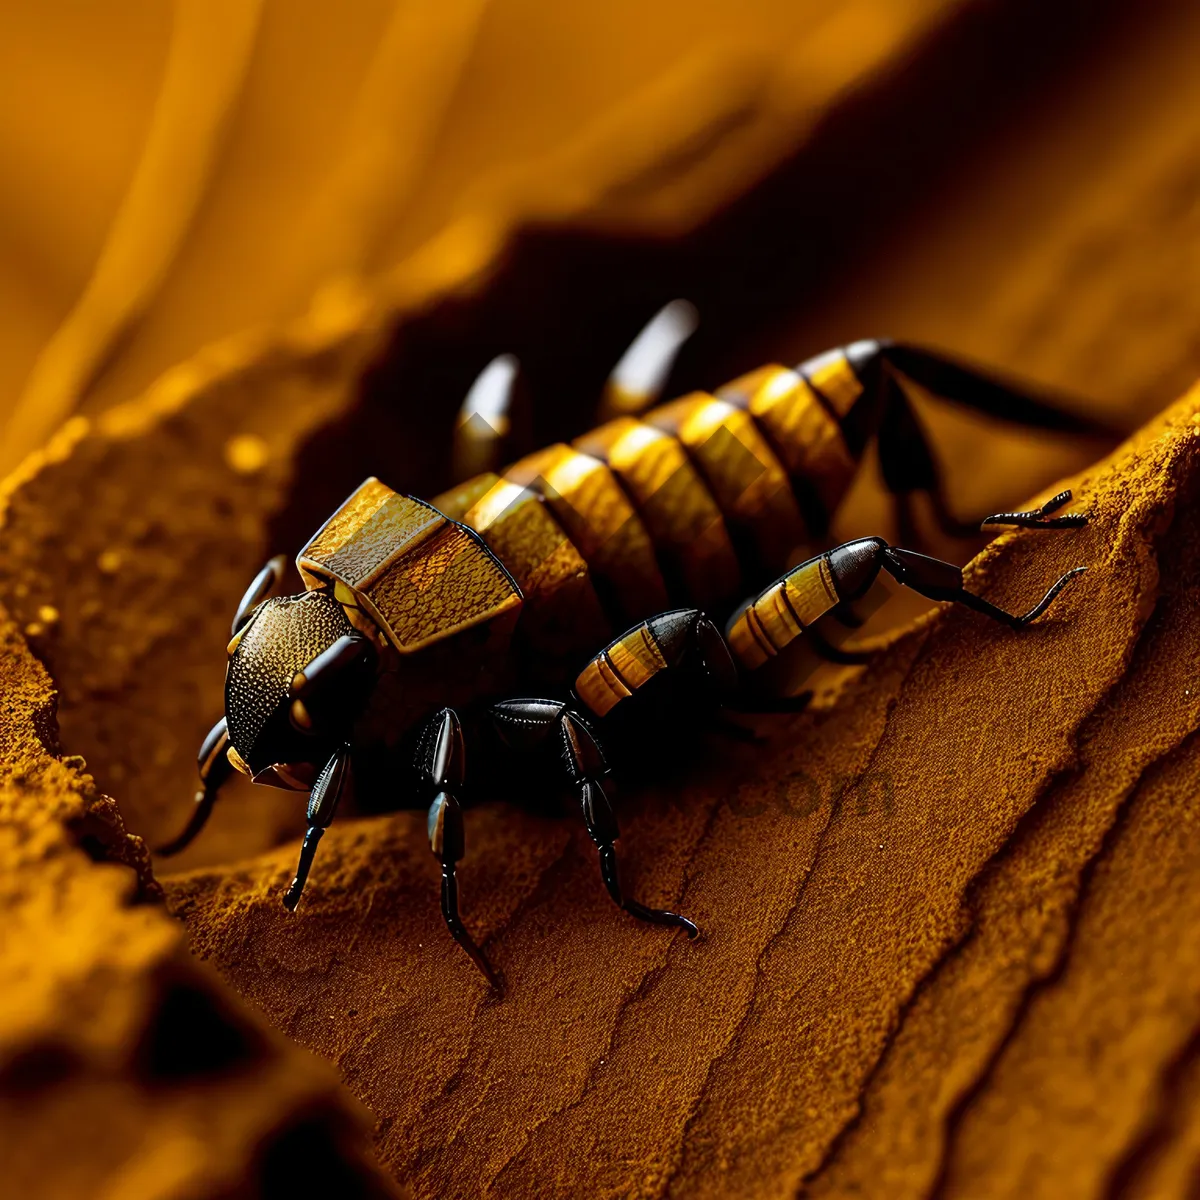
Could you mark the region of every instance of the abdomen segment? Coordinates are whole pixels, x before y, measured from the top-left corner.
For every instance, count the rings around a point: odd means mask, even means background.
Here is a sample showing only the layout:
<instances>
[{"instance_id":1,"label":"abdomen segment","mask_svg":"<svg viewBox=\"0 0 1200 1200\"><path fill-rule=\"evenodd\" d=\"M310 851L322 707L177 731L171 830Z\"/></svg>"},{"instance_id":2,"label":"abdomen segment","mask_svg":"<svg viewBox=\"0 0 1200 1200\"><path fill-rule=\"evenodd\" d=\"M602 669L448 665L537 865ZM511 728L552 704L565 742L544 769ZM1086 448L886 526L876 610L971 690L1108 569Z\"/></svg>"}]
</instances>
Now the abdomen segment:
<instances>
[{"instance_id":1,"label":"abdomen segment","mask_svg":"<svg viewBox=\"0 0 1200 1200\"><path fill-rule=\"evenodd\" d=\"M550 594L571 595L570 605L588 626L598 608L607 620L609 635L675 603L697 605L720 618L738 598L811 553L852 479L855 463L839 428L840 408L801 375L781 367L766 367L734 381L714 395L695 393L637 417L620 417L565 445L555 446L520 460L498 476L483 476L434 501L440 508L477 530L517 579L528 601L522 620L536 641L540 612L557 621L569 614ZM539 511L536 555L516 516L531 499ZM844 370L828 380L839 401L851 402L855 376L843 359ZM581 630L579 652L588 653L597 641L584 642ZM555 639L565 652L569 637Z\"/></svg>"}]
</instances>

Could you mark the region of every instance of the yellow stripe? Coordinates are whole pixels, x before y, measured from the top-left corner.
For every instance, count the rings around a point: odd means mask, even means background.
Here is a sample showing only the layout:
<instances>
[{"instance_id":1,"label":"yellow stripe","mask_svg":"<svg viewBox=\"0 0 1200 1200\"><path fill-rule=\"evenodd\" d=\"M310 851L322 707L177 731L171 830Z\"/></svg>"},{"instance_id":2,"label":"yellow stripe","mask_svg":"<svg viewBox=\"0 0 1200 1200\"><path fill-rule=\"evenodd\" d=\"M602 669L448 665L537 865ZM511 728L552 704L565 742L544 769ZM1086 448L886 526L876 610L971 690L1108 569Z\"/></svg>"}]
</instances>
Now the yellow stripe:
<instances>
[{"instance_id":1,"label":"yellow stripe","mask_svg":"<svg viewBox=\"0 0 1200 1200\"><path fill-rule=\"evenodd\" d=\"M747 670L753 670L763 665L768 659L767 653L761 648L750 627L749 608L738 619L729 631L727 641L734 654Z\"/></svg>"},{"instance_id":2,"label":"yellow stripe","mask_svg":"<svg viewBox=\"0 0 1200 1200\"><path fill-rule=\"evenodd\" d=\"M804 365L805 372L812 385L828 402L839 417L844 417L854 402L863 392L862 386L841 349L819 356Z\"/></svg>"},{"instance_id":3,"label":"yellow stripe","mask_svg":"<svg viewBox=\"0 0 1200 1200\"><path fill-rule=\"evenodd\" d=\"M735 655L747 670L755 670L783 650L837 603L839 599L827 558L820 557L802 565L760 595L743 613L730 629L727 641Z\"/></svg>"},{"instance_id":4,"label":"yellow stripe","mask_svg":"<svg viewBox=\"0 0 1200 1200\"><path fill-rule=\"evenodd\" d=\"M619 418L576 440L574 447L607 462L631 498L666 568L681 582L685 595L700 607L718 606L732 597L741 569L718 504L679 440L661 429L630 418Z\"/></svg>"},{"instance_id":5,"label":"yellow stripe","mask_svg":"<svg viewBox=\"0 0 1200 1200\"><path fill-rule=\"evenodd\" d=\"M628 615L664 610L668 604L667 590L656 560L652 539L614 473L604 462L562 444L528 456L507 469L504 476L510 483L527 486L544 496L552 514L588 564L594 578L609 584L622 611Z\"/></svg>"},{"instance_id":6,"label":"yellow stripe","mask_svg":"<svg viewBox=\"0 0 1200 1200\"><path fill-rule=\"evenodd\" d=\"M803 631L803 627L792 612L784 595L785 585L780 581L755 601L753 611L765 636L775 650L781 650Z\"/></svg>"},{"instance_id":7,"label":"yellow stripe","mask_svg":"<svg viewBox=\"0 0 1200 1200\"><path fill-rule=\"evenodd\" d=\"M739 377L720 387L715 394L721 399L726 400L742 408L748 408L754 396L763 391L772 388L779 377L791 376L795 379L795 373L777 364L770 364L755 369Z\"/></svg>"},{"instance_id":8,"label":"yellow stripe","mask_svg":"<svg viewBox=\"0 0 1200 1200\"><path fill-rule=\"evenodd\" d=\"M729 419L738 411L729 403L710 396L694 397L693 405L686 415L680 427L679 434L680 440L690 446L698 446L706 441Z\"/></svg>"},{"instance_id":9,"label":"yellow stripe","mask_svg":"<svg viewBox=\"0 0 1200 1200\"><path fill-rule=\"evenodd\" d=\"M631 689L639 688L657 673L666 668L667 664L648 627L642 624L609 647L606 652L615 670Z\"/></svg>"},{"instance_id":10,"label":"yellow stripe","mask_svg":"<svg viewBox=\"0 0 1200 1200\"><path fill-rule=\"evenodd\" d=\"M839 599L827 559L823 556L798 567L783 580L793 611L805 627L811 625L838 603Z\"/></svg>"},{"instance_id":11,"label":"yellow stripe","mask_svg":"<svg viewBox=\"0 0 1200 1200\"><path fill-rule=\"evenodd\" d=\"M652 446L670 451L676 445L668 435L640 421L625 419L629 421L612 443L608 453L607 460L610 466L619 473L636 469L639 465L643 454ZM676 457L682 459L681 450Z\"/></svg>"},{"instance_id":12,"label":"yellow stripe","mask_svg":"<svg viewBox=\"0 0 1200 1200\"><path fill-rule=\"evenodd\" d=\"M589 708L598 716L604 716L621 700L632 694L616 675L607 660L606 655L602 653L585 667L575 681L575 691Z\"/></svg>"},{"instance_id":13,"label":"yellow stripe","mask_svg":"<svg viewBox=\"0 0 1200 1200\"><path fill-rule=\"evenodd\" d=\"M524 497L530 494L526 488L502 479L491 488L472 505L464 517L463 522L480 534L484 533L511 508L515 507Z\"/></svg>"},{"instance_id":14,"label":"yellow stripe","mask_svg":"<svg viewBox=\"0 0 1200 1200\"><path fill-rule=\"evenodd\" d=\"M813 486L828 515L837 510L855 474L856 466L837 423L804 378L793 371L777 368L773 373L760 377L757 389L749 394L748 411L770 436L790 476L803 479Z\"/></svg>"},{"instance_id":15,"label":"yellow stripe","mask_svg":"<svg viewBox=\"0 0 1200 1200\"><path fill-rule=\"evenodd\" d=\"M767 567L778 571L786 565L797 547L809 542L807 530L793 494L786 471L750 413L727 402L702 394L694 394L647 414L647 421L675 433L692 454L721 510L729 521L744 528L753 540L759 556Z\"/></svg>"}]
</instances>

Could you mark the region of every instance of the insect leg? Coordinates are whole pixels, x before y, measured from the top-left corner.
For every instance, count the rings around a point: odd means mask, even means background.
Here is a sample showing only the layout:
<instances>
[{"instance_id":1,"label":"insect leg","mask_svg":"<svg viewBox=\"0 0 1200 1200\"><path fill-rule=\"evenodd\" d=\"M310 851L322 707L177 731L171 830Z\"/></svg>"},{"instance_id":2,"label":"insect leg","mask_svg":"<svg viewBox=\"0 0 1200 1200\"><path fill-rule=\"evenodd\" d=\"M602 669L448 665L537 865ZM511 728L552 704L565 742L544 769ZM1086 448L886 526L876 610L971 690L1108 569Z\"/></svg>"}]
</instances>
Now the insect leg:
<instances>
[{"instance_id":1,"label":"insect leg","mask_svg":"<svg viewBox=\"0 0 1200 1200\"><path fill-rule=\"evenodd\" d=\"M226 754L229 744L226 720L223 716L213 727L203 741L198 756L198 764L201 786L195 794L195 807L191 817L182 831L174 839L154 849L154 853L163 857L170 857L183 851L201 831L211 815L220 787L234 772Z\"/></svg>"},{"instance_id":2,"label":"insect leg","mask_svg":"<svg viewBox=\"0 0 1200 1200\"><path fill-rule=\"evenodd\" d=\"M650 908L625 896L620 888L614 844L620 834L615 815L600 782L607 768L598 740L588 724L562 702L534 699L519 699L494 704L489 712L501 738L516 751L531 750L557 732L560 739L568 777L576 789L587 830L598 849L601 876L610 895L616 904L631 915L650 923L683 928L691 938L700 932L690 919L669 911Z\"/></svg>"},{"instance_id":3,"label":"insect leg","mask_svg":"<svg viewBox=\"0 0 1200 1200\"><path fill-rule=\"evenodd\" d=\"M915 529L912 507L913 493L925 492L941 530L952 537L969 537L977 533L980 521L959 519L950 509L929 440L905 392L901 378L907 379L940 397L983 414L1032 429L1092 436L1115 442L1129 432L1080 414L1065 398L1002 379L939 354L907 344L882 342L857 344L867 348L855 358L854 369L875 394L880 464L887 489L896 496L901 539L911 538ZM1030 527L1056 527L1043 521Z\"/></svg>"},{"instance_id":4,"label":"insect leg","mask_svg":"<svg viewBox=\"0 0 1200 1200\"><path fill-rule=\"evenodd\" d=\"M481 473L497 469L501 464L512 427L511 413L519 369L518 359L510 354L501 354L487 364L470 387L459 411L454 430L452 448L452 468L454 479L461 482Z\"/></svg>"},{"instance_id":5,"label":"insect leg","mask_svg":"<svg viewBox=\"0 0 1200 1200\"><path fill-rule=\"evenodd\" d=\"M697 310L688 300L677 299L670 302L657 312L632 341L608 378L597 413L598 423L619 416L637 415L653 404L661 395L674 364L683 345L696 329L698 322Z\"/></svg>"},{"instance_id":6,"label":"insect leg","mask_svg":"<svg viewBox=\"0 0 1200 1200\"><path fill-rule=\"evenodd\" d=\"M458 893L455 866L465 853L465 835L463 813L454 791L461 786L465 776L465 751L460 721L452 709L444 709L429 721L421 733L417 755L417 766L425 781L438 790L428 812L428 831L432 850L442 866L441 906L444 919L451 934L497 993L503 992L500 980L462 923L458 906Z\"/></svg>"},{"instance_id":7,"label":"insect leg","mask_svg":"<svg viewBox=\"0 0 1200 1200\"><path fill-rule=\"evenodd\" d=\"M1082 401L1022 382L1005 379L988 370L964 364L944 354L905 343L880 342L882 357L889 367L935 395L988 416L1031 428L1117 439L1126 436L1129 431L1081 413Z\"/></svg>"},{"instance_id":8,"label":"insect leg","mask_svg":"<svg viewBox=\"0 0 1200 1200\"><path fill-rule=\"evenodd\" d=\"M231 635L236 637L259 605L277 591L286 566L286 558L282 554L269 559L248 587L239 604L231 625Z\"/></svg>"},{"instance_id":9,"label":"insect leg","mask_svg":"<svg viewBox=\"0 0 1200 1200\"><path fill-rule=\"evenodd\" d=\"M1009 613L965 588L961 568L949 563L907 550L888 547L883 549L881 566L903 585L931 599L960 603L1015 629L1023 627L1041 615L1064 587L1075 577L1085 571L1086 567L1077 567L1061 576L1032 608L1022 615Z\"/></svg>"},{"instance_id":10,"label":"insect leg","mask_svg":"<svg viewBox=\"0 0 1200 1200\"><path fill-rule=\"evenodd\" d=\"M220 787L234 772L225 754L230 744L225 717L221 717L203 740L197 759L201 785L195 795L195 807L191 817L181 832L167 843L155 848L154 853L162 857L171 857L183 851L203 829L212 813ZM277 590L287 562L283 556L276 556L267 562L252 581L239 603L231 628L235 641L257 607Z\"/></svg>"},{"instance_id":11,"label":"insect leg","mask_svg":"<svg viewBox=\"0 0 1200 1200\"><path fill-rule=\"evenodd\" d=\"M901 540L917 539L918 531L914 508L915 493L925 493L938 526L947 536L958 538L974 537L979 531L979 520L958 518L951 510L946 496L940 468L936 460L927 434L897 378L886 371L881 384L882 394L878 440L879 461L885 485L895 498L898 533Z\"/></svg>"},{"instance_id":12,"label":"insect leg","mask_svg":"<svg viewBox=\"0 0 1200 1200\"><path fill-rule=\"evenodd\" d=\"M842 651L828 644L820 645L817 623L841 605L863 598L875 584L882 569L903 585L933 600L961 603L1014 628L1021 628L1041 615L1067 583L1086 568L1080 567L1064 574L1031 610L1022 614L1009 613L966 589L960 566L890 545L880 537L868 537L845 543L795 568L733 615L728 626L728 644L743 670L751 675L780 660L763 679L769 687L785 693L796 693L797 667L805 664L778 657L797 643L824 658L851 664L866 660L870 654ZM1070 498L1060 495L1034 514L1012 514L1040 519L1057 510ZM803 707L805 694L791 696L781 705L772 700L770 707L778 712ZM735 700L729 707L761 712L753 692L749 698Z\"/></svg>"},{"instance_id":13,"label":"insect leg","mask_svg":"<svg viewBox=\"0 0 1200 1200\"><path fill-rule=\"evenodd\" d=\"M697 937L700 930L687 918L672 912L650 908L623 895L619 880L614 844L620 834L615 815L600 781L607 768L596 737L582 719L565 709L559 719L568 773L578 791L581 809L588 832L598 849L601 876L613 901L631 915L650 923L683 928L691 939Z\"/></svg>"},{"instance_id":14,"label":"insect leg","mask_svg":"<svg viewBox=\"0 0 1200 1200\"><path fill-rule=\"evenodd\" d=\"M352 784L351 752L349 745L344 743L333 754L321 771L311 791L307 812L308 827L303 841L296 876L283 897L283 905L291 911L295 911L310 871L317 847L327 827L331 823L342 795Z\"/></svg>"},{"instance_id":15,"label":"insect leg","mask_svg":"<svg viewBox=\"0 0 1200 1200\"><path fill-rule=\"evenodd\" d=\"M981 526L996 525L1027 528L1064 528L1081 527L1087 524L1088 518L1086 514L1065 514L1057 516L1051 516L1071 500L1072 492L1068 489L1060 492L1036 510L995 514L986 518L981 522Z\"/></svg>"}]
</instances>

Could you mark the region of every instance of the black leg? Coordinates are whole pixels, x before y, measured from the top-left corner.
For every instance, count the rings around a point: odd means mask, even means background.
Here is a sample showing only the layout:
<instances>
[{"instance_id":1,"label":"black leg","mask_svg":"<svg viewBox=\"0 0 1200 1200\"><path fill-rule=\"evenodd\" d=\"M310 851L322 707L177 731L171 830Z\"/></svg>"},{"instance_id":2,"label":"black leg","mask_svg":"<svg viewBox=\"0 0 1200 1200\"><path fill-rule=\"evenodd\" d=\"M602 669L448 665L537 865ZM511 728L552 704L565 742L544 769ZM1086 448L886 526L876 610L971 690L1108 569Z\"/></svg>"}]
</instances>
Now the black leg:
<instances>
[{"instance_id":1,"label":"black leg","mask_svg":"<svg viewBox=\"0 0 1200 1200\"><path fill-rule=\"evenodd\" d=\"M240 601L231 626L231 635L235 637L247 622L258 606L277 591L286 566L286 558L281 554L269 560L250 584Z\"/></svg>"},{"instance_id":2,"label":"black leg","mask_svg":"<svg viewBox=\"0 0 1200 1200\"><path fill-rule=\"evenodd\" d=\"M320 773L310 795L307 813L308 828L303 841L296 876L283 897L283 904L290 911L294 911L299 902L310 871L317 847L326 829L332 820L342 796L352 784L351 752L348 744L342 744L333 754Z\"/></svg>"},{"instance_id":3,"label":"black leg","mask_svg":"<svg viewBox=\"0 0 1200 1200\"><path fill-rule=\"evenodd\" d=\"M882 566L901 584L933 600L960 603L1015 629L1023 627L1041 615L1060 592L1073 578L1085 571L1087 567L1078 567L1061 576L1035 606L1023 614L1013 614L1001 609L985 599L966 590L963 581L961 567L907 550L888 547L882 550Z\"/></svg>"},{"instance_id":4,"label":"black leg","mask_svg":"<svg viewBox=\"0 0 1200 1200\"><path fill-rule=\"evenodd\" d=\"M888 369L885 359L878 377L881 396L879 413L878 448L881 470L886 488L895 496L898 533L901 540L909 540L917 534L912 499L914 493L923 492L928 496L938 527L950 537L968 537L978 534L979 521L961 520L951 512L945 495L940 470L933 453L928 437L899 381Z\"/></svg>"},{"instance_id":5,"label":"black leg","mask_svg":"<svg viewBox=\"0 0 1200 1200\"><path fill-rule=\"evenodd\" d=\"M220 787L234 773L226 755L229 741L225 717L220 719L204 739L198 755L198 764L201 786L195 794L195 807L191 817L182 831L173 839L155 849L154 853L163 857L170 857L183 851L201 831L207 822L215 805Z\"/></svg>"},{"instance_id":6,"label":"black leg","mask_svg":"<svg viewBox=\"0 0 1200 1200\"><path fill-rule=\"evenodd\" d=\"M986 518L981 522L981 526L998 525L1027 528L1077 528L1086 525L1088 521L1087 515L1075 513L1056 516L1049 515L1055 513L1071 500L1072 492L1068 489L1059 493L1036 510L1024 512L1012 512L995 514Z\"/></svg>"},{"instance_id":7,"label":"black leg","mask_svg":"<svg viewBox=\"0 0 1200 1200\"><path fill-rule=\"evenodd\" d=\"M1003 525L1035 529L1078 528L1088 523L1086 514L1050 515L1071 500L1071 490L1061 492L1036 511L993 514L981 520L961 520L950 511L938 470L923 432L893 434L891 442L881 430L880 441L880 458L892 463L903 459L905 465L899 469L893 468L891 480L885 468L885 481L895 497L899 541L916 540L918 533L913 507L913 495L917 490L927 493L937 526L946 535L955 538L972 538L988 525Z\"/></svg>"},{"instance_id":8,"label":"black leg","mask_svg":"<svg viewBox=\"0 0 1200 1200\"><path fill-rule=\"evenodd\" d=\"M213 726L202 744L197 759L201 785L195 796L196 807L184 828L175 838L155 849L154 853L163 857L170 857L183 851L203 829L212 813L220 787L234 773L226 754L230 744L225 717ZM231 632L235 640L258 606L278 589L286 564L285 556L275 556L262 567L241 598L231 626Z\"/></svg>"},{"instance_id":9,"label":"black leg","mask_svg":"<svg viewBox=\"0 0 1200 1200\"><path fill-rule=\"evenodd\" d=\"M946 355L909 344L880 343L884 360L891 368L937 396L989 416L1034 429L1115 439L1125 437L1130 431L1082 414L1083 402L1050 390L1003 378L990 370L956 361Z\"/></svg>"},{"instance_id":10,"label":"black leg","mask_svg":"<svg viewBox=\"0 0 1200 1200\"><path fill-rule=\"evenodd\" d=\"M560 718L560 729L568 772L578 790L582 813L588 832L598 849L602 877L613 901L633 916L651 923L684 928L690 938L695 938L700 930L689 919L669 911L652 909L623 896L619 884L614 844L620 834L615 815L600 782L607 769L601 749L593 731L580 717L565 709Z\"/></svg>"},{"instance_id":11,"label":"black leg","mask_svg":"<svg viewBox=\"0 0 1200 1200\"><path fill-rule=\"evenodd\" d=\"M428 813L428 830L432 850L442 867L441 908L448 930L497 993L503 993L501 981L462 923L458 906L458 892L455 866L465 853L465 834L463 813L455 792L462 784L465 777L465 750L460 722L453 710L444 709L426 724L419 739L416 765L425 782L438 790Z\"/></svg>"},{"instance_id":12,"label":"black leg","mask_svg":"<svg viewBox=\"0 0 1200 1200\"><path fill-rule=\"evenodd\" d=\"M890 548L884 552L884 565L899 582L933 599L958 602L1018 629L1040 616L1071 579L1084 571L1085 567L1076 568L1059 578L1037 605L1024 614L1010 614L964 588L959 568L911 551ZM994 514L981 521L979 527L998 526L1047 530L1085 527L1089 519L1086 513L1055 514L1073 499L1071 489L1064 489L1035 510ZM906 494L897 498L902 515L909 512L910 497Z\"/></svg>"},{"instance_id":13,"label":"black leg","mask_svg":"<svg viewBox=\"0 0 1200 1200\"><path fill-rule=\"evenodd\" d=\"M896 496L899 540L910 540L915 532L911 501L912 493L925 492L940 530L952 537L973 537L978 531L981 521L961 519L951 511L929 440L901 384L902 376L946 400L1017 425L1054 432L1089 435L1115 442L1129 432L1074 412L1063 397L1004 380L992 374L911 345L879 342L860 344L867 349L855 357L854 367L868 394L863 419L852 414L851 423L858 423L853 435L862 439L868 432L866 409L874 409L881 468L887 488ZM1043 521L1029 527L1062 527L1066 522L1055 525Z\"/></svg>"},{"instance_id":14,"label":"black leg","mask_svg":"<svg viewBox=\"0 0 1200 1200\"><path fill-rule=\"evenodd\" d=\"M620 834L615 815L601 784L607 767L596 735L584 719L561 702L531 699L508 701L492 706L492 719L502 739L515 750L531 750L557 733L569 778L576 789L587 830L598 849L602 879L614 902L630 915L651 923L682 928L693 938L700 933L694 923L679 914L650 908L625 896L620 888L614 844Z\"/></svg>"},{"instance_id":15,"label":"black leg","mask_svg":"<svg viewBox=\"0 0 1200 1200\"><path fill-rule=\"evenodd\" d=\"M982 522L974 519L960 519L951 512L940 477L933 480L923 489L914 488L894 493L893 498L898 540L904 542L920 542L922 534L916 518L914 498L917 491L924 491L928 499L936 527L946 536L956 539L968 539L977 537Z\"/></svg>"}]
</instances>

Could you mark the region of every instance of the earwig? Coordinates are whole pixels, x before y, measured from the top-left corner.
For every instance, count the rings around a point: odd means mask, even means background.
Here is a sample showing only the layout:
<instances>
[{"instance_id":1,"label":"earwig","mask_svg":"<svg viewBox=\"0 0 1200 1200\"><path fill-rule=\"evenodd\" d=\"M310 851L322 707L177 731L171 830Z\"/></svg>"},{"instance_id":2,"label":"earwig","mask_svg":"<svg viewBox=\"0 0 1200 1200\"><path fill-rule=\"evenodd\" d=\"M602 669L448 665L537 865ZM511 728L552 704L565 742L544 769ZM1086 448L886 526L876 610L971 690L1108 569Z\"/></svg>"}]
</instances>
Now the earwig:
<instances>
[{"instance_id":1,"label":"earwig","mask_svg":"<svg viewBox=\"0 0 1200 1200\"><path fill-rule=\"evenodd\" d=\"M263 783L308 793L307 827L286 907L297 908L321 837L352 784L354 755L369 746L394 754L408 732L418 730L414 767L427 796L429 843L442 868L441 907L448 930L494 989L501 982L459 915L456 867L466 848L462 804L469 741L459 714L474 716L515 756L555 749L597 853L601 878L614 903L637 919L698 934L688 917L637 903L621 888L615 846L620 828L603 784L610 771L604 747L617 716L637 711L645 696L668 687L712 707L748 712L798 711L808 695L771 695L766 667L801 643L838 660L813 626L866 594L881 572L930 600L960 604L1016 630L1038 618L1083 567L1069 570L1024 614L1011 613L965 587L961 568L873 536L819 550L871 440L906 528L914 495L925 493L941 529L956 535L991 525L1063 531L1085 525L1086 514L1061 512L1072 497L1066 490L1036 510L961 521L948 506L935 459L903 387L906 380L976 411L1042 430L1110 435L1112 431L1032 392L924 349L888 341L860 341L789 368L765 366L709 394L693 394L639 414L631 411L666 378L662 361L640 367L648 383L611 382L603 405L612 419L572 442L527 455L499 473L484 472L428 503L396 493L374 477L361 484L296 557L306 592L276 597L283 560L268 562L238 606L228 653L224 715L200 747L198 807L182 834L158 853L177 853L197 835L232 770ZM485 461L502 442L516 364L504 358L490 365L463 409L457 451L461 463ZM664 326L662 358L672 358L689 330L687 312ZM773 578L747 602L737 598Z\"/></svg>"}]
</instances>

